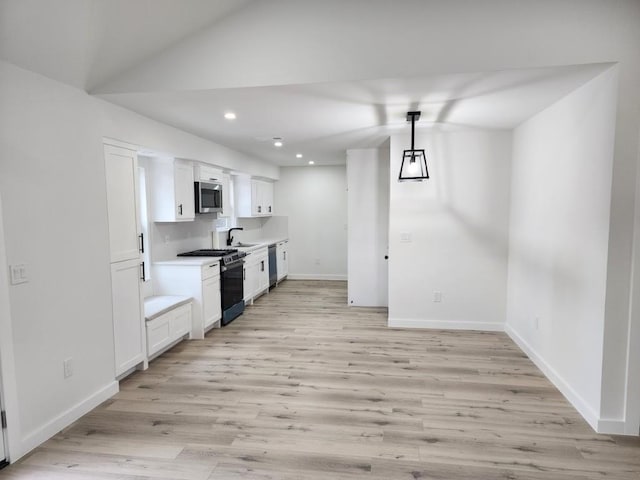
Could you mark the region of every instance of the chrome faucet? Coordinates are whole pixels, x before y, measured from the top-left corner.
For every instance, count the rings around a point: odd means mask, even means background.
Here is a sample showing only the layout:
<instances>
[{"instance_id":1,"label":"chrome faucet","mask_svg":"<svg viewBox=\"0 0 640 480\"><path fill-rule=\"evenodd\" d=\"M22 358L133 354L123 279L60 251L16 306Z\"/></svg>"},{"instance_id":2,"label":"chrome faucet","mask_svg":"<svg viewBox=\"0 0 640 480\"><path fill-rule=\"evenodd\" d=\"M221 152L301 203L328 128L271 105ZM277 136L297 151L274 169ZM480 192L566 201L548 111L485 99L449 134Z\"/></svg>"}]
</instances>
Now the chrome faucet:
<instances>
[{"instance_id":1,"label":"chrome faucet","mask_svg":"<svg viewBox=\"0 0 640 480\"><path fill-rule=\"evenodd\" d=\"M227 246L231 246L234 238L235 237L231 236L231 232L234 230L243 230L243 227L233 227L228 230L227 239L226 244L227 242Z\"/></svg>"}]
</instances>

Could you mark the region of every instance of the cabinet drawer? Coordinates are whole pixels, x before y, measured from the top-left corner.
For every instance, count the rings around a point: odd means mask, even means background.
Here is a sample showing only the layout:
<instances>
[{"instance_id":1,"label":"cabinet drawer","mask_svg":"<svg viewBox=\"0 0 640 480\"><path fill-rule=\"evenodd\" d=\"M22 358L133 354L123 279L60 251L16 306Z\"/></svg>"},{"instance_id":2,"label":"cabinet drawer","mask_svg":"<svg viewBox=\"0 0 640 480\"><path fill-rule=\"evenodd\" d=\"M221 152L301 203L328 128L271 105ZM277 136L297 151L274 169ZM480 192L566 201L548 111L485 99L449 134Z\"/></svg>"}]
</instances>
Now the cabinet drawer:
<instances>
[{"instance_id":1,"label":"cabinet drawer","mask_svg":"<svg viewBox=\"0 0 640 480\"><path fill-rule=\"evenodd\" d=\"M146 323L147 334L147 343L148 355L150 356L156 353L166 346L170 344L172 340L171 336L170 327L171 312L170 312Z\"/></svg>"},{"instance_id":2,"label":"cabinet drawer","mask_svg":"<svg viewBox=\"0 0 640 480\"><path fill-rule=\"evenodd\" d=\"M219 260L211 263L207 264L202 267L202 280L204 280L215 276L219 276L220 272Z\"/></svg>"},{"instance_id":3,"label":"cabinet drawer","mask_svg":"<svg viewBox=\"0 0 640 480\"><path fill-rule=\"evenodd\" d=\"M191 303L181 306L170 312L172 315L170 322L170 335L172 339L176 339L187 334L191 331Z\"/></svg>"}]
</instances>

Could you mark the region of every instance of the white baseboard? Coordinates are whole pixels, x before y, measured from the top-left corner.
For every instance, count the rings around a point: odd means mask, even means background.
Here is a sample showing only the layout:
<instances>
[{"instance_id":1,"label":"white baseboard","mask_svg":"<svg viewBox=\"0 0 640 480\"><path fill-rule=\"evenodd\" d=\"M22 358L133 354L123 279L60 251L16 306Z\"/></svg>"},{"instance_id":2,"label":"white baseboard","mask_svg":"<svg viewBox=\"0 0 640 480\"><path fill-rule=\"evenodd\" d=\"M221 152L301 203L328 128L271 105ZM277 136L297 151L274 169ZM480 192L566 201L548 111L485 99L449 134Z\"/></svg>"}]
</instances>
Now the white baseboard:
<instances>
[{"instance_id":1,"label":"white baseboard","mask_svg":"<svg viewBox=\"0 0 640 480\"><path fill-rule=\"evenodd\" d=\"M53 419L43 426L25 436L22 440L19 456L11 459L12 463L52 437L66 427L114 395L119 392L119 382L113 381L81 402L72 407Z\"/></svg>"},{"instance_id":2,"label":"white baseboard","mask_svg":"<svg viewBox=\"0 0 640 480\"><path fill-rule=\"evenodd\" d=\"M287 278L293 280L322 280L343 281L347 281L347 275L345 274L293 274L289 273Z\"/></svg>"},{"instance_id":3,"label":"white baseboard","mask_svg":"<svg viewBox=\"0 0 640 480\"><path fill-rule=\"evenodd\" d=\"M506 324L505 331L510 337L556 387L597 433L618 433L616 432L607 432L599 430L602 427L613 427L613 421L603 421L599 419L598 414L592 408L570 385L565 379L561 376L510 326Z\"/></svg>"},{"instance_id":4,"label":"white baseboard","mask_svg":"<svg viewBox=\"0 0 640 480\"><path fill-rule=\"evenodd\" d=\"M414 328L433 329L456 330L496 331L504 332L504 324L499 322L484 322L462 321L437 320L393 318L388 318L388 326L394 328Z\"/></svg>"},{"instance_id":5,"label":"white baseboard","mask_svg":"<svg viewBox=\"0 0 640 480\"><path fill-rule=\"evenodd\" d=\"M627 431L626 424L625 420L617 419L604 419L600 418L597 423L597 427L596 432L605 434L624 435L628 435L637 436L639 432L635 431Z\"/></svg>"}]
</instances>

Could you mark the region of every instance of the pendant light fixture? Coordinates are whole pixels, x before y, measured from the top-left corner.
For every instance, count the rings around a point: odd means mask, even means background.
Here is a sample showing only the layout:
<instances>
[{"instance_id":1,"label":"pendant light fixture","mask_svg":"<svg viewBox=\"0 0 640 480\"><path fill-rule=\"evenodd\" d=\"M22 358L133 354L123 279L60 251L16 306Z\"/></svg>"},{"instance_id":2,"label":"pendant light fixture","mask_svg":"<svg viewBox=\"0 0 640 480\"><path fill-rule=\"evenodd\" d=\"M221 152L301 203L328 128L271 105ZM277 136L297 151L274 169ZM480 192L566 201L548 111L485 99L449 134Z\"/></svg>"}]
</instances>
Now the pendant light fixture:
<instances>
[{"instance_id":1,"label":"pendant light fixture","mask_svg":"<svg viewBox=\"0 0 640 480\"><path fill-rule=\"evenodd\" d=\"M412 130L411 131L411 150L404 150L401 167L398 179L400 181L421 181L429 178L425 153L424 149L415 149L414 138L415 140L415 122L420 119L421 111L412 111L407 113L407 121L411 121Z\"/></svg>"}]
</instances>

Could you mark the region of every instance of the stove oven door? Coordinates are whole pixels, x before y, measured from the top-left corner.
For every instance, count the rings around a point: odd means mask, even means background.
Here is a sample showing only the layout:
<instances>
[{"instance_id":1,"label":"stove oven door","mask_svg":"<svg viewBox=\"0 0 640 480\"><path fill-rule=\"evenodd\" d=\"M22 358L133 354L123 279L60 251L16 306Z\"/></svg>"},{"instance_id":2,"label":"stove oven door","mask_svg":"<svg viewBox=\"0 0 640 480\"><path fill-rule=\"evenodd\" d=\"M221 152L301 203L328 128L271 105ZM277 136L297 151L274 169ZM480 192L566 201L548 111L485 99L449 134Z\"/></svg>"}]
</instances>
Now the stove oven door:
<instances>
[{"instance_id":1,"label":"stove oven door","mask_svg":"<svg viewBox=\"0 0 640 480\"><path fill-rule=\"evenodd\" d=\"M244 261L240 260L221 268L222 309L223 313L223 319L222 324L225 325L242 313L244 308L243 275L243 269Z\"/></svg>"}]
</instances>

